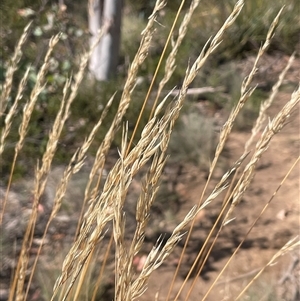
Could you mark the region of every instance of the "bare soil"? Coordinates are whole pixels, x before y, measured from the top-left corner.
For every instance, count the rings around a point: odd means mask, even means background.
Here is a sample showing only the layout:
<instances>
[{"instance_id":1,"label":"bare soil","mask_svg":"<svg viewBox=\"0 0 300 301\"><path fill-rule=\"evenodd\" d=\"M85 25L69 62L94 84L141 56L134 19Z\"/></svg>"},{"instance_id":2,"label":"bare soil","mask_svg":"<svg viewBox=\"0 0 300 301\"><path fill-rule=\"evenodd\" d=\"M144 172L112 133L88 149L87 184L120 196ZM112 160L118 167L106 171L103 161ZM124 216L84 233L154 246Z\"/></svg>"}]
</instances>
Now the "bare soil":
<instances>
[{"instance_id":1,"label":"bare soil","mask_svg":"<svg viewBox=\"0 0 300 301\"><path fill-rule=\"evenodd\" d=\"M190 277L178 297L178 301L185 300L192 283L196 283L188 300L194 301L201 300L211 286L230 257L262 210L266 203L271 201L266 210L256 223L242 246L207 297L207 301L224 300L233 300L258 272L286 242L300 234L300 205L299 201L300 175L299 162L278 191L281 182L299 155L300 145L300 115L299 106L293 113L288 122L280 133L274 137L271 145L259 162L252 183L232 215L235 219L225 226L215 244L199 278ZM265 270L244 295L243 300L300 300L300 252L299 248L292 253L280 257L275 264ZM170 301L174 299L205 240L220 210L222 203L222 196L209 205L199 216L195 224L192 236L174 284L174 289L170 296ZM176 214L176 219L182 219L192 205L197 204L202 193L208 174L192 166L185 166L181 176L177 181L176 191L180 196L181 203L180 208ZM154 273L150 281L148 290L141 300L165 300L184 244L184 239L172 255L168 263ZM243 152L245 143L250 135L250 131L233 131L227 143L219 168L218 166L205 195L208 195L228 167L232 165L240 156ZM263 67L256 79L265 86L271 86L286 63L288 57L267 56L262 63ZM277 95L274 105L268 111L269 118L273 118L290 98L291 83L296 84L299 77L300 60L297 59L287 75L285 89ZM238 64L243 73L248 74L253 63L251 58ZM256 147L254 142L252 150ZM158 299L153 298L158 294ZM251 152L247 159L251 158Z\"/></svg>"},{"instance_id":2,"label":"bare soil","mask_svg":"<svg viewBox=\"0 0 300 301\"><path fill-rule=\"evenodd\" d=\"M288 171L299 155L299 108L297 108L290 120L281 133L275 136L271 145L260 161L253 181L241 202L236 208L233 214L234 220L225 227L217 240L202 274L197 280L193 291L188 300L201 300L242 239L265 205L270 200ZM299 218L300 214L299 197L299 164L293 170L283 185L272 200L264 213L258 221L244 243L207 298L207 300L233 300L241 290L284 244L299 234ZM299 300L299 249L292 254L288 254L277 260L275 265L268 267L244 296L245 300ZM223 200L218 199L208 206L195 224L195 228L180 271L174 286L174 291L178 291L181 286L185 276L207 236L212 225L220 209ZM179 260L182 244L176 249L177 257L172 255L172 260L153 275L149 284L149 290L141 300L153 300L155 293L159 292L159 300L164 300L173 277L175 268L170 266ZM185 201L177 215L183 216L192 205L197 203L201 194L207 175L194 172L194 176L179 180L178 189ZM249 133L233 132L226 146L226 153L229 154L228 160L232 163L242 154ZM278 95L275 105L269 113L271 118L282 107L290 96L283 92ZM187 282L177 301L185 300L188 290L194 280L194 276ZM298 278L289 279L289 281L282 281L287 273L294 273ZM213 187L218 177L212 179L209 191ZM170 301L177 295L172 292Z\"/></svg>"}]
</instances>

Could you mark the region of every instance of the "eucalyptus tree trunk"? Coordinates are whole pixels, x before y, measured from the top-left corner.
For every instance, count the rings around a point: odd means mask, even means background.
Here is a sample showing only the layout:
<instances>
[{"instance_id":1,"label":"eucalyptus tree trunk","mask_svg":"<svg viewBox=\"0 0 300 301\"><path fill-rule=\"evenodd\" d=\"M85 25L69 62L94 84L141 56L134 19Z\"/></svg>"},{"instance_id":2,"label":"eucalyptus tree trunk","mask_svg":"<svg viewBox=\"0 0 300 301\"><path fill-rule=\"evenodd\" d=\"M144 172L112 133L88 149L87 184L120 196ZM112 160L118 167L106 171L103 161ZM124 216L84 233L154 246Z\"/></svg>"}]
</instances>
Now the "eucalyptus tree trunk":
<instances>
[{"instance_id":1,"label":"eucalyptus tree trunk","mask_svg":"<svg viewBox=\"0 0 300 301\"><path fill-rule=\"evenodd\" d=\"M89 29L91 34L90 43L92 46L97 39L99 30L107 21L110 24L108 32L104 35L99 43L94 50L90 59L89 68L90 72L94 75L97 80L102 81L107 80L116 73L118 61L120 44L121 28L122 0L90 0L89 17Z\"/></svg>"}]
</instances>

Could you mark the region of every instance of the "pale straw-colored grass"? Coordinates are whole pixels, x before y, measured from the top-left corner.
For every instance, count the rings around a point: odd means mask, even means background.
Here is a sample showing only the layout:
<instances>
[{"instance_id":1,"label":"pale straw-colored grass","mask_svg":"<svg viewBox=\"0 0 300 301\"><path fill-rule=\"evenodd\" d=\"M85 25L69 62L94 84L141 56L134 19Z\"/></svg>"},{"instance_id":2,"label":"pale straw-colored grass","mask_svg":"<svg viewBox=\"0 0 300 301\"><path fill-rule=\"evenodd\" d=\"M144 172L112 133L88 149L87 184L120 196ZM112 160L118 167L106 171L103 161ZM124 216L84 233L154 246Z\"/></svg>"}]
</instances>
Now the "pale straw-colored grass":
<instances>
[{"instance_id":1,"label":"pale straw-colored grass","mask_svg":"<svg viewBox=\"0 0 300 301\"><path fill-rule=\"evenodd\" d=\"M23 93L26 86L30 69L31 68L27 68L27 70L24 75L19 85L17 94L14 102L10 109L5 118L5 125L1 132L0 151L0 156L1 156L4 150L5 144L5 140L7 137L10 131L13 120L14 117L17 112L17 107L18 109L19 102L23 97ZM2 221L2 214L0 220Z\"/></svg>"},{"instance_id":2,"label":"pale straw-colored grass","mask_svg":"<svg viewBox=\"0 0 300 301\"><path fill-rule=\"evenodd\" d=\"M89 175L74 241L62 263L61 272L55 283L51 300L81 300L81 294L90 279L92 267L96 261L96 255L103 245L107 227L112 224L112 235L107 247L105 256L91 295L91 300L96 300L97 292L103 281L103 272L113 243L115 271L110 271L115 277L114 300L138 300L147 289L150 276L163 264L187 231L188 234L165 300L171 300L171 293L175 295L174 301L178 299L191 274L196 270L196 276L184 300L189 299L197 279L223 227L234 218L235 209L251 183L259 160L268 148L274 136L280 132L300 100L300 87L293 93L290 99L266 126L267 112L277 94L285 75L294 61L294 53L273 88L269 98L261 105L260 112L244 150L240 157L213 188L208 192L209 183L238 115L255 90L252 84L261 58L267 50L275 31L282 10L278 13L267 34L267 38L258 52L253 68L243 82L240 97L220 132L219 141L211 164L207 181L197 204L193 206L173 230L166 243L160 238L146 257L145 263L140 271L134 270L133 263L135 257L143 248L152 206L157 195L164 168L168 159L167 150L175 123L180 115L189 88L203 66L221 43L225 32L233 24L243 8L244 1L239 0L226 20L217 33L209 39L196 59L186 70L181 89L175 99L169 100L173 90L160 100L162 90L170 79L176 67L176 56L186 34L190 20L200 1L192 1L179 27L178 36L172 43L170 51L167 57L163 76L159 83L149 118L136 144L132 143L136 130L129 138L127 122L123 127L123 136L118 159L109 172L104 183L100 183L108 152L128 110L136 84L138 71L147 58L153 37L156 33L155 26L159 12L167 5L165 1L157 0L155 6L141 37L141 43L130 66L117 111L105 136L98 149ZM82 56L77 73L65 83L60 106L50 132L48 141L41 162L36 167L32 209L12 283L10 289L9 301L24 301L29 299L29 291L50 225L58 213L72 176L82 168L91 145L111 106L115 95L108 101L98 121L80 147L74 153L57 186L50 216L46 224L41 243L30 272L29 281L25 284L29 261L29 253L37 220L38 206L46 185L56 152L61 133L69 116L91 54L96 43ZM196 216L226 190L226 194L217 219L210 231L189 272L178 291L174 292L174 286L193 228ZM48 51L38 74L36 83L24 108L9 179L1 213L1 222L3 218L17 158L23 147L29 124L39 96L45 85L45 79L53 49L59 41L59 34L50 40ZM29 68L25 73L19 85L15 99L11 107L7 111L7 103L11 93L14 72L21 57L21 48L25 41L29 29L27 25L17 46L8 70L1 98L1 114L6 116L1 135L0 154L5 152L5 141L10 131L27 83ZM139 173L143 173L144 177L141 184L141 191L136 203L136 225L130 242L126 237L126 214L125 207L127 194L133 180ZM252 225L203 298L205 300L275 195L299 160L298 158ZM248 288L260 275L266 267L270 266L283 254L299 246L299 241L291 240L276 253L239 294L235 300L239 299ZM182 2L172 26L153 79L144 100L144 104L136 125L136 129L142 115L162 61L165 55L184 2ZM111 24L105 24L99 33L98 42ZM257 138L256 145L250 156L249 148ZM242 165L248 155L250 157L247 164ZM259 139L257 134L262 131Z\"/></svg>"},{"instance_id":3,"label":"pale straw-colored grass","mask_svg":"<svg viewBox=\"0 0 300 301\"><path fill-rule=\"evenodd\" d=\"M295 51L290 57L286 66L282 71L279 76L277 82L273 85L270 96L269 95L268 99L261 104L259 114L251 131L251 135L245 145L245 151L246 153L257 135L261 130L263 125L265 122L267 118L267 111L268 109L272 104L282 84L286 74L288 70L289 70L293 63L295 58Z\"/></svg>"},{"instance_id":4,"label":"pale straw-colored grass","mask_svg":"<svg viewBox=\"0 0 300 301\"><path fill-rule=\"evenodd\" d=\"M16 290L16 300L24 300L23 290L24 292L25 273L27 269L28 262L29 256L29 250L32 244L33 235L36 222L38 209L39 201L41 197L44 192L47 180L50 170L53 158L55 154L58 141L60 135L69 112L67 111L70 106L70 103L66 102L67 93L67 89L69 85L69 81L66 81L63 98L62 97L61 105L56 117L52 130L49 135L49 139L47 144L46 149L43 155L41 167L37 166L36 170L34 187L33 194L33 201L32 210L26 231L24 235L21 253L16 271L16 277L18 274L18 278ZM13 289L10 293L13 294Z\"/></svg>"},{"instance_id":5,"label":"pale straw-colored grass","mask_svg":"<svg viewBox=\"0 0 300 301\"><path fill-rule=\"evenodd\" d=\"M257 217L253 222L246 233L241 241L224 266L220 272L219 272L217 277L216 277L208 290L202 299L205 300L214 287L221 276L241 247L256 224L257 222L262 216L276 195L279 190L295 167L299 162L300 158L300 156L299 156L292 165L290 169L288 170L283 179L278 186L271 197L262 209L258 216ZM267 264L262 268L260 273L268 266L271 264ZM246 286L248 287L244 289L244 291L240 293L240 296L244 293L249 286ZM221 226L216 236L217 237L221 230ZM258 277L256 277L250 282L252 283ZM293 248L297 246L297 243L293 245ZM283 256L284 252L282 252Z\"/></svg>"},{"instance_id":6,"label":"pale straw-colored grass","mask_svg":"<svg viewBox=\"0 0 300 301\"><path fill-rule=\"evenodd\" d=\"M36 82L34 87L30 95L30 99L26 103L23 109L23 113L22 122L19 128L19 139L15 147L14 159L13 159L10 176L9 177L9 181L7 186L7 190L4 201L4 205L6 203L8 194L10 187L15 166L18 155L21 150L23 146L28 127L31 117L33 111L37 100L39 95L44 88L45 82L45 76L48 70L51 54L55 46L59 40L59 34L51 39L49 43L49 47L44 60L43 64L38 73ZM4 210L1 211L4 212Z\"/></svg>"},{"instance_id":7,"label":"pale straw-colored grass","mask_svg":"<svg viewBox=\"0 0 300 301\"><path fill-rule=\"evenodd\" d=\"M55 46L59 40L59 34L50 40L49 44L49 48L45 57L44 62L37 76L37 80L35 85L31 93L29 100L24 107L23 112L23 117L22 122L19 128L19 134L20 136L15 148L15 153L14 158L12 164L10 176L4 203L6 202L7 197L10 187L15 166L18 155L21 150L23 146L28 127L32 113L39 95L44 88L45 82L45 76L49 67L49 63L52 51ZM27 250L26 246L29 240L33 230L30 226L34 220L34 212L32 218L28 226L28 229L25 234L21 253L17 267L13 283L11 287L9 300L13 300L14 295L16 292L16 300L22 300L23 296L23 287L25 279L25 274L28 261ZM37 183L37 187L41 184ZM33 212L35 211L33 207Z\"/></svg>"},{"instance_id":8,"label":"pale straw-colored grass","mask_svg":"<svg viewBox=\"0 0 300 301\"><path fill-rule=\"evenodd\" d=\"M23 33L16 47L13 55L8 66L8 68L6 72L5 81L2 88L0 100L0 116L1 118L6 109L9 100L12 87L13 79L14 74L17 69L18 64L22 56L22 47L26 41L28 36L31 25L31 21L24 29Z\"/></svg>"},{"instance_id":9,"label":"pale straw-colored grass","mask_svg":"<svg viewBox=\"0 0 300 301\"><path fill-rule=\"evenodd\" d=\"M5 118L5 125L1 132L0 149L0 156L2 155L4 150L5 144L5 140L10 132L13 120L13 118L16 114L19 103L23 96L23 92L26 86L28 78L30 68L28 68L23 77L19 85L17 94L14 102L10 109ZM3 202L0 215L0 225L2 225L3 218L6 206L9 190L10 185L12 180L11 176L9 182ZM12 167L12 171L13 173L13 169Z\"/></svg>"},{"instance_id":10,"label":"pale straw-colored grass","mask_svg":"<svg viewBox=\"0 0 300 301\"><path fill-rule=\"evenodd\" d=\"M233 10L231 14L227 19L224 24L217 33L212 40L207 50L206 48L207 46L206 44L204 48L194 64L190 70L198 70L202 67L205 62L207 58L207 54L214 51L217 46L221 43L221 39L226 29L232 25L234 21L241 11L243 7L243 1L238 1ZM198 202L198 206L201 206L202 201L210 180L213 172L226 141L232 127L231 123L234 121L233 117L229 123L230 116L228 120L221 131L220 135L219 142L216 149L215 155L210 168L208 179L201 195ZM183 257L185 251L193 229L194 221L193 221L190 227L184 247L171 283L168 294L166 300L169 300L172 289L180 267ZM190 71L190 76L185 78L188 84L195 78L195 72L191 73ZM175 296L175 301L179 296L180 292L179 291L176 298ZM182 287L183 289L184 283Z\"/></svg>"},{"instance_id":11,"label":"pale straw-colored grass","mask_svg":"<svg viewBox=\"0 0 300 301\"><path fill-rule=\"evenodd\" d=\"M204 246L208 243L209 239L217 229L218 230L214 238L212 243L208 246L208 250L203 261L202 261L197 273L198 277L199 275L221 231L224 226L231 221L229 215L233 209L236 204L233 200L233 191L231 194L227 194L224 199L223 207L215 223L207 237L205 243L204 241ZM245 192L252 179L250 176L246 182L242 180L241 174L239 180L235 185L235 189L239 189L244 186L244 188L239 197L241 198ZM256 122L254 126L254 130L252 130L252 134L250 138L245 145L245 149L242 156L244 157L249 154L247 143L248 144L249 140L254 138L253 133L257 133L258 125L262 126L261 119L260 122ZM192 265L190 273L187 275L186 279L188 279L192 271L195 267L197 262L205 252L204 247L203 248L198 254L193 265ZM293 95L295 96L291 98L292 103L289 111L290 113L299 102L299 95L297 99L297 91ZM293 60L293 56L292 56L283 72L280 74L279 79L275 86L278 86L278 83L283 81L283 75L290 66L291 61ZM235 169L235 173L230 186L227 192L230 192L234 183L236 183L236 177L240 169L240 163L239 166ZM263 102L261 106L262 107L258 119L261 118L262 114L266 114L265 109L270 106L266 106ZM284 124L284 116L289 116L289 113L283 113L283 110L278 113L283 119L281 124ZM269 103L269 102L274 93L275 89L272 89L272 93L270 97L265 101ZM249 233L244 237L242 244L252 229L256 222L255 222L251 228L249 229ZM261 156L262 154L262 150L255 152ZM197 277L195 277L193 283L191 287L195 285ZM220 273L215 282L215 284L217 280L221 275L223 273ZM274 130L270 130L271 133L275 134ZM252 173L255 169L252 164ZM267 145L266 147L263 151L267 150ZM230 203L231 203L230 207L227 209ZM223 219L223 224L220 223ZM256 155L256 160L258 159ZM236 251L239 249L238 247ZM219 229L216 228L219 227Z\"/></svg>"},{"instance_id":12,"label":"pale straw-colored grass","mask_svg":"<svg viewBox=\"0 0 300 301\"><path fill-rule=\"evenodd\" d=\"M229 116L220 134L220 142L217 147L215 157L211 166L212 171L226 142L238 114L254 91L255 87L251 89L250 85L257 70L257 66L259 61L269 46L277 24L278 24L280 14L282 13L282 8L275 18L268 31L266 39L262 47L260 48L252 69L249 74L244 80L241 89L241 95L239 100ZM189 291L185 299L187 301L194 286L197 278L200 274L218 237L223 225L228 222L228 217L233 208L233 204L237 204L232 200L233 194L230 187L224 200L222 209L220 213L197 256L191 269L176 296L175 300L179 297L180 293L195 267L198 269ZM252 178L249 174L247 181L243 181L241 176L238 182L235 186L235 189L240 189L242 185L245 189L240 193L239 199L244 193L251 182ZM246 146L242 156L246 156L249 151ZM235 177L234 177L230 184L235 183ZM215 236L212 242L210 244L210 239ZM295 102L291 109L291 111L296 104ZM239 168L234 172L238 173ZM199 261L203 257L205 258L200 262ZM262 151L258 153L262 156ZM252 172L254 171L255 167L253 167ZM255 124L254 128L258 126ZM210 177L209 177L207 182L209 181ZM268 148L266 147L264 151ZM230 206L228 205L232 202Z\"/></svg>"},{"instance_id":13,"label":"pale straw-colored grass","mask_svg":"<svg viewBox=\"0 0 300 301\"><path fill-rule=\"evenodd\" d=\"M259 160L263 154L268 148L274 135L280 132L287 120L290 116L294 108L299 104L300 100L300 86L292 95L291 98L280 111L273 119L269 121L264 130L256 145L254 152L250 161L246 166L235 187L232 193L232 204L224 220L225 224L227 222L233 209L237 205L241 198L244 193L249 186L253 178L255 169L257 164Z\"/></svg>"},{"instance_id":14,"label":"pale straw-colored grass","mask_svg":"<svg viewBox=\"0 0 300 301\"><path fill-rule=\"evenodd\" d=\"M192 16L200 1L200 0L192 1L189 9L185 15L183 20L179 28L178 32L178 36L175 43L172 39L172 49L167 58L165 65L163 78L160 80L158 90L157 90L155 99L153 103L149 119L151 119L153 115L163 88L170 79L176 68L176 58L178 50L186 34L188 27L190 21ZM134 129L129 143L128 150L132 143L136 133L139 123L144 112L145 108L150 96L150 94L156 79L168 46L173 34L176 25L185 1L182 1L179 7L171 28L155 71L141 109Z\"/></svg>"}]
</instances>

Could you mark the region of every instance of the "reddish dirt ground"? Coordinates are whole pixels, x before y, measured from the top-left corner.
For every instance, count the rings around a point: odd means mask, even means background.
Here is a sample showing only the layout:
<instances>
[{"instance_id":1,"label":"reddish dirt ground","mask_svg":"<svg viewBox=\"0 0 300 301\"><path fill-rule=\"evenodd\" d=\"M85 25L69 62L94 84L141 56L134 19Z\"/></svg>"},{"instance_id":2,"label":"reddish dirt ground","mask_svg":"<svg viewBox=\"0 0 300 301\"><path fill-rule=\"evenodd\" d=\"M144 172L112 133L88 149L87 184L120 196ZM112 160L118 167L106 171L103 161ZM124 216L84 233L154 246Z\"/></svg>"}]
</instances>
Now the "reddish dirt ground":
<instances>
[{"instance_id":1,"label":"reddish dirt ground","mask_svg":"<svg viewBox=\"0 0 300 301\"><path fill-rule=\"evenodd\" d=\"M203 275L196 279L196 284L189 300L193 301L201 300L253 222L276 190L286 174L299 155L300 144L299 127L299 108L297 108L284 128L279 134L275 136L269 148L260 161L252 183L242 200L233 213L235 219L225 227L216 243ZM299 197L299 163L293 170L268 207L256 224L242 247L218 281L206 300L233 300L241 290L287 241L299 234L299 218L300 214ZM282 284L285 273L289 273L299 254L299 249L294 252L281 257L277 260L275 265L267 268L261 276L244 295L245 300L299 300L297 299L288 299L287 294L292 294L297 287L298 283L286 281ZM204 240L221 204L221 200L216 200L205 209L199 220L200 225L196 225L191 243L196 245L194 250L188 249L188 254L184 258L182 271L176 279L174 287L174 292L178 291L183 281L183 276L187 270L185 264L190 263L195 259L196 250ZM155 272L150 281L148 292L141 300L154 300L155 293L159 293L159 300L164 300L174 274L175 269L171 268L171 264L166 264L159 271ZM182 179L180 187L186 202L178 214L183 215L192 204L196 204L201 194L205 179L203 175L194 176L194 181L187 180L188 184L182 184L186 180ZM230 137L226 147L229 156L228 160L232 163L242 154L245 143L249 136L247 133L233 132ZM288 93L280 92L274 105L269 111L269 117L273 117L289 98ZM189 287L195 278L191 278L187 283L177 301L184 301ZM182 248L180 245L175 252L178 256L171 255L173 262L177 259ZM299 280L299 263L297 268L293 268L293 272L298 274ZM172 293L170 300L174 300L176 293ZM211 187L217 181L213 178Z\"/></svg>"}]
</instances>

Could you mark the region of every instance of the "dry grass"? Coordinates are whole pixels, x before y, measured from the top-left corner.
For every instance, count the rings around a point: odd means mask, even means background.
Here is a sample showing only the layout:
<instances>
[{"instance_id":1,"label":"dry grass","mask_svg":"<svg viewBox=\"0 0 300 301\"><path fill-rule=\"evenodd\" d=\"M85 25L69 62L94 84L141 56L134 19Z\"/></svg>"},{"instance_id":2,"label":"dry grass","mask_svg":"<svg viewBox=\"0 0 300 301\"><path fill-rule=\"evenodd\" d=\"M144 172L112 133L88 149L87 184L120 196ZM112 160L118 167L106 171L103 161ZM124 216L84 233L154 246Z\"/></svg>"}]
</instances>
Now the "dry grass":
<instances>
[{"instance_id":1,"label":"dry grass","mask_svg":"<svg viewBox=\"0 0 300 301\"><path fill-rule=\"evenodd\" d=\"M161 92L176 68L176 55L186 33L190 19L199 2L193 1L180 26L177 39L172 44L166 62L163 79L159 83L159 87L149 119L137 143L132 146L133 136L129 138L126 121L123 126L122 146L119 151L119 158L109 173L101 190L99 189L102 178L102 173L108 152L131 101L131 95L134 91L139 68L147 58L152 38L155 33L154 26L159 12L165 5L165 1L158 0L146 27L142 33L140 46L130 66L117 112L105 137L99 147L89 176L74 242L67 254L61 267L61 272L56 281L51 300L80 300L80 293L84 288L84 280L88 276L100 243L106 234L107 224L113 223L112 235L101 270L92 294L92 300L96 300L96 295L103 278L103 271L107 262L107 255L113 243L115 252L115 271L111 270L115 280L115 300L136 300L145 292L149 278L153 272L161 266L187 231L187 238L166 299L170 300L171 292L174 293L174 285L194 224L195 216L225 190L228 190L218 217L185 280L173 300L177 300L192 271L196 270L199 275L223 226L232 219L235 208L251 183L258 162L272 141L273 136L277 134L286 123L294 108L299 104L300 92L299 88L292 94L290 99L274 118L265 125L266 110L272 103L287 71L294 58L294 54L273 89L270 98L263 103L251 136L245 147L245 151L231 169L224 174L219 183L204 200L204 197L215 168L238 115L255 90L251 83L257 69L257 64L269 46L280 16L281 10L271 25L265 42L259 51L252 70L243 83L239 100L220 132L220 136L210 168L207 182L197 205L192 208L177 226L164 244L159 240L148 255L141 271L137 275L133 268L134 257L139 253L143 245L151 208L157 194L164 167L168 158L167 151L175 123L179 116L185 100L188 89L202 67L219 45L226 30L233 24L243 8L243 1L238 1L222 27L204 46L197 59L187 69L180 92L173 100L169 100L170 94L161 100ZM28 277L29 252L31 247L38 213L38 209L57 148L59 140L85 72L91 50L82 56L80 69L73 79L68 79L62 93L61 105L49 135L48 143L41 161L36 167L32 209L10 290L9 300L27 300L30 287L49 227L60 209L70 178L82 168L92 142L110 107L113 97L109 101L98 122L81 146L73 155L64 172L56 192L51 213L45 228L41 243ZM15 154L1 212L1 224L4 216L8 196L18 155L22 150L28 127L40 93L47 84L45 78L53 49L59 41L59 34L50 40L49 47L30 97L23 109L23 118L19 128L19 140L15 148ZM13 76L22 54L21 47L25 43L29 26L25 29L12 58L1 97L1 116L5 116L5 125L1 133L0 153L5 152L5 141L10 131L14 116L20 103L28 79L28 70L19 84L17 96L8 108ZM124 208L128 191L135 176L146 169L141 191L136 207L136 227L130 242L126 241L125 213ZM281 255L292 250L299 245L299 241L291 240L276 253L262 270L271 265ZM257 138L257 143L248 163L241 169L241 164L249 152L249 147ZM260 271L239 294L235 300L239 299L262 271ZM221 275L226 265L202 300L206 298ZM145 99L145 105L151 92L152 83ZM261 130L263 135L256 138ZM167 41L162 57L167 49ZM157 79L154 73L153 82ZM189 300L190 292L185 299ZM237 253L239 246L231 258ZM170 33L170 40L174 26ZM253 229L254 223L248 233Z\"/></svg>"}]
</instances>

